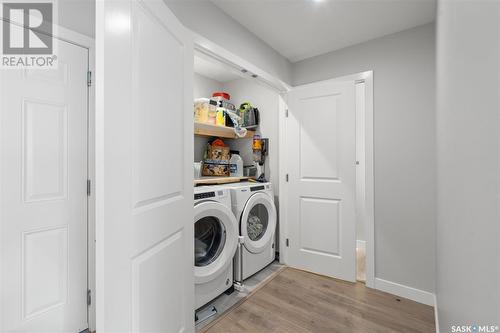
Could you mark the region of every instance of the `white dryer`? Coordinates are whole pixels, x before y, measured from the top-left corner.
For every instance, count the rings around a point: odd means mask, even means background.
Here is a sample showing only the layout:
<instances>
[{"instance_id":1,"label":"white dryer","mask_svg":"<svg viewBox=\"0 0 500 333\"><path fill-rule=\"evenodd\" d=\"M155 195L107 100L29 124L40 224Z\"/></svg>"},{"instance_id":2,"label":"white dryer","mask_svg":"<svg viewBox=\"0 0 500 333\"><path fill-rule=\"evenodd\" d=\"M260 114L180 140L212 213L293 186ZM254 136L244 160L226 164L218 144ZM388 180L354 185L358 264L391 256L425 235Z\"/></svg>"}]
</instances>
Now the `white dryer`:
<instances>
[{"instance_id":1,"label":"white dryer","mask_svg":"<svg viewBox=\"0 0 500 333\"><path fill-rule=\"evenodd\" d=\"M240 282L261 270L271 263L275 258L275 234L277 222L277 215L274 201L274 197L271 183L255 183L246 182L226 185L231 190L232 206L233 211L239 224L239 232L243 239L243 244L237 252L234 261L234 280Z\"/></svg>"},{"instance_id":2,"label":"white dryer","mask_svg":"<svg viewBox=\"0 0 500 333\"><path fill-rule=\"evenodd\" d=\"M214 299L233 286L233 261L238 241L238 224L231 210L231 198L229 190L211 187L196 187L194 191L194 255L195 265L194 269L195 281L195 304L196 310Z\"/></svg>"}]
</instances>

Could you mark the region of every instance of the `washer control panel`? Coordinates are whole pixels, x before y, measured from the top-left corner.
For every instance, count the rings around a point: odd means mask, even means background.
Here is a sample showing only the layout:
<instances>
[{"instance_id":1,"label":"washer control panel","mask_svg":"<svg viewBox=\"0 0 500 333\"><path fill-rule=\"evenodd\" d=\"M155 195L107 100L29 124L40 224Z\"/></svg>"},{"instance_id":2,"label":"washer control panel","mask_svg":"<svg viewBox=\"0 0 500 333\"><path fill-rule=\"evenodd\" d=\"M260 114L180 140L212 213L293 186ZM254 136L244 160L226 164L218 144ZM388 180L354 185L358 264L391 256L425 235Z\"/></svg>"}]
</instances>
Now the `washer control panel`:
<instances>
[{"instance_id":1,"label":"washer control panel","mask_svg":"<svg viewBox=\"0 0 500 333\"><path fill-rule=\"evenodd\" d=\"M199 193L195 193L194 196L194 200L206 199L210 198L219 197L223 197L224 195L224 191L220 190L216 191L210 191Z\"/></svg>"},{"instance_id":2,"label":"washer control panel","mask_svg":"<svg viewBox=\"0 0 500 333\"><path fill-rule=\"evenodd\" d=\"M211 192L198 193L194 194L194 200L198 200L202 199L211 198L215 197L215 192L213 191L209 191Z\"/></svg>"}]
</instances>

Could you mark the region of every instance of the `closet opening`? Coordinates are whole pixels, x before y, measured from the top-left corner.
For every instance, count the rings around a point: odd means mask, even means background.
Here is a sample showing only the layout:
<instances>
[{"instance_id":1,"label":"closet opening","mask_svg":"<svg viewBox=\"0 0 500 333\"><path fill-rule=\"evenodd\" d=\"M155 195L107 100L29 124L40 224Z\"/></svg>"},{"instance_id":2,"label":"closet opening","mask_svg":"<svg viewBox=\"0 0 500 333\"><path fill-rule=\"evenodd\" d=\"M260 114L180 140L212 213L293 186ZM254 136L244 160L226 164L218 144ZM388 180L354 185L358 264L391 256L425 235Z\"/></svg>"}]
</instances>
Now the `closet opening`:
<instances>
[{"instance_id":1,"label":"closet opening","mask_svg":"<svg viewBox=\"0 0 500 333\"><path fill-rule=\"evenodd\" d=\"M206 327L222 314L231 308L279 271L283 266L279 264L278 211L279 170L278 162L280 93L277 88L254 72L201 48L195 48L193 86L193 118L194 220L195 226L194 245L195 317L197 330ZM201 259L211 257L209 261ZM210 256L213 252L218 256Z\"/></svg>"}]
</instances>

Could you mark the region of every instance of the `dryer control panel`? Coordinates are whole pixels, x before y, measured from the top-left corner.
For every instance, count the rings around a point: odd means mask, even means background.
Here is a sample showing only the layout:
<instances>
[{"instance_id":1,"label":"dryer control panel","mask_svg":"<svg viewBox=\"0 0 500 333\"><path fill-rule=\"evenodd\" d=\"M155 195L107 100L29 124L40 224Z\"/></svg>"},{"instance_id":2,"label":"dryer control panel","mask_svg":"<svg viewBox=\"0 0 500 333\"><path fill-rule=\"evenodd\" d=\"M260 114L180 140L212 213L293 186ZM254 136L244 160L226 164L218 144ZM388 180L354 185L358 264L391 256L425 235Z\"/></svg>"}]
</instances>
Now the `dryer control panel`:
<instances>
[{"instance_id":1,"label":"dryer control panel","mask_svg":"<svg viewBox=\"0 0 500 333\"><path fill-rule=\"evenodd\" d=\"M261 191L265 189L265 186L263 185L259 186L254 186L250 188L251 193L252 192L257 191Z\"/></svg>"}]
</instances>

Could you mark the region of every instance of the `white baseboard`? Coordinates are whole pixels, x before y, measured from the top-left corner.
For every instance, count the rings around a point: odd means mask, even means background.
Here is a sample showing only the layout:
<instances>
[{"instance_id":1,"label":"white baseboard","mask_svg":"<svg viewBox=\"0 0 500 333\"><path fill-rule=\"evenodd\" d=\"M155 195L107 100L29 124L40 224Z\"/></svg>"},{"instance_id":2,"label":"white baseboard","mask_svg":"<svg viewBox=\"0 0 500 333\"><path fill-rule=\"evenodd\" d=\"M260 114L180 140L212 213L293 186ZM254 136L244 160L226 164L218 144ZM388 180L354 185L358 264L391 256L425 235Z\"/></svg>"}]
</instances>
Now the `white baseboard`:
<instances>
[{"instance_id":1,"label":"white baseboard","mask_svg":"<svg viewBox=\"0 0 500 333\"><path fill-rule=\"evenodd\" d=\"M375 289L377 289L391 294L405 298L424 304L431 306L435 306L435 298L434 294L426 291L424 291L407 286L396 283L378 278L375 278Z\"/></svg>"},{"instance_id":2,"label":"white baseboard","mask_svg":"<svg viewBox=\"0 0 500 333\"><path fill-rule=\"evenodd\" d=\"M438 316L438 312L437 299L435 293L434 296L434 311L435 319L436 333L440 333L439 323Z\"/></svg>"},{"instance_id":3,"label":"white baseboard","mask_svg":"<svg viewBox=\"0 0 500 333\"><path fill-rule=\"evenodd\" d=\"M356 244L357 249L364 249L366 254L366 241L362 240L358 240L357 239Z\"/></svg>"}]
</instances>

